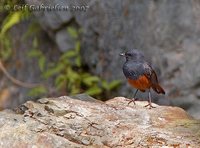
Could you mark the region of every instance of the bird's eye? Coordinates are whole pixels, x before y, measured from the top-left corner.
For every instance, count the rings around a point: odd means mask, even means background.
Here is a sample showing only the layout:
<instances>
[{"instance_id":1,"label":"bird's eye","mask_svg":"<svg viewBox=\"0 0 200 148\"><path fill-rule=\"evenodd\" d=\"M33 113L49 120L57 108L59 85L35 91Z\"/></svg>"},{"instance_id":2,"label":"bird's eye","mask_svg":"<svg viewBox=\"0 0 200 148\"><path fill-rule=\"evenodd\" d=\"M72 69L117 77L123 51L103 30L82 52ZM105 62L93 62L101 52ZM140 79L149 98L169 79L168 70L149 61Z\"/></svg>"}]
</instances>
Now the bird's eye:
<instances>
[{"instance_id":1,"label":"bird's eye","mask_svg":"<svg viewBox=\"0 0 200 148\"><path fill-rule=\"evenodd\" d=\"M131 56L131 54L129 53L124 54L127 56Z\"/></svg>"}]
</instances>

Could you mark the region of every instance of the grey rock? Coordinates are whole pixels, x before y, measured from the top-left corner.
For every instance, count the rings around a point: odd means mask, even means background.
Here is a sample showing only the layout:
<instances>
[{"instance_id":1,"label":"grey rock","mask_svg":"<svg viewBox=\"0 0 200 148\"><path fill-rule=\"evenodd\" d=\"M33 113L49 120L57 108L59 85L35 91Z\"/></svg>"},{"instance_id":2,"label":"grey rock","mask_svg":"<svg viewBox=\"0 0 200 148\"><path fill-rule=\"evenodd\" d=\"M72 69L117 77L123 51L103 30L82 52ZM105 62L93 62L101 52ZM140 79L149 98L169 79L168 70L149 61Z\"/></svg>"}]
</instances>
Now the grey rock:
<instances>
[{"instance_id":1,"label":"grey rock","mask_svg":"<svg viewBox=\"0 0 200 148\"><path fill-rule=\"evenodd\" d=\"M64 24L71 20L73 16L69 10L65 10L65 9L61 7L67 7L68 5L67 1L63 0L57 0L53 1L45 0L40 1L36 0L37 1L26 0L26 3L35 8L34 13L39 20L42 25L44 29L48 31L50 28L50 30L54 30L58 29L64 25L62 24ZM41 9L39 10L37 9L38 5ZM42 9L44 8L45 10Z\"/></svg>"},{"instance_id":2,"label":"grey rock","mask_svg":"<svg viewBox=\"0 0 200 148\"><path fill-rule=\"evenodd\" d=\"M56 43L61 51L65 52L66 51L72 49L74 49L75 45L75 41L73 39L67 31L67 29L65 28L57 32L56 33L55 37Z\"/></svg>"},{"instance_id":3,"label":"grey rock","mask_svg":"<svg viewBox=\"0 0 200 148\"><path fill-rule=\"evenodd\" d=\"M80 100L84 101L95 102L100 102L98 103L102 102L103 104L103 102L92 97L86 94L76 94L78 95L70 96L71 98Z\"/></svg>"}]
</instances>

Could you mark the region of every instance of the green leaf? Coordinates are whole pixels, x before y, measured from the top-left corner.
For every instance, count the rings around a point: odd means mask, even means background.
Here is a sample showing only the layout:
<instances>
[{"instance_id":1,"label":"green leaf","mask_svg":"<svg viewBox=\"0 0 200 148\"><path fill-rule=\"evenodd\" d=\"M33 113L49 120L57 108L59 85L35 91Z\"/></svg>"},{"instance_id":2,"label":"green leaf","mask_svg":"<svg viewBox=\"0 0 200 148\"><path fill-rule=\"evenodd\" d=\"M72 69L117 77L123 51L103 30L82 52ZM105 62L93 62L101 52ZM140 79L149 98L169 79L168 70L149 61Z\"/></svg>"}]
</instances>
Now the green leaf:
<instances>
[{"instance_id":1,"label":"green leaf","mask_svg":"<svg viewBox=\"0 0 200 148\"><path fill-rule=\"evenodd\" d=\"M37 48L38 48L38 39L35 37L33 40L33 41L32 45L34 49Z\"/></svg>"},{"instance_id":2,"label":"green leaf","mask_svg":"<svg viewBox=\"0 0 200 148\"><path fill-rule=\"evenodd\" d=\"M109 86L109 90L112 90L118 87L121 83L121 81L119 80L115 80L110 83L109 84L108 88Z\"/></svg>"},{"instance_id":3,"label":"green leaf","mask_svg":"<svg viewBox=\"0 0 200 148\"><path fill-rule=\"evenodd\" d=\"M12 55L12 49L8 48L9 49L2 49L2 51L0 51L0 59L6 60L7 59Z\"/></svg>"},{"instance_id":4,"label":"green leaf","mask_svg":"<svg viewBox=\"0 0 200 148\"><path fill-rule=\"evenodd\" d=\"M109 91L114 89L120 85L121 81L119 80L115 80L109 83L104 80L102 82L102 86L105 90Z\"/></svg>"},{"instance_id":5,"label":"green leaf","mask_svg":"<svg viewBox=\"0 0 200 148\"><path fill-rule=\"evenodd\" d=\"M42 95L47 93L47 91L45 87L43 86L37 86L39 87L32 88L28 93L28 95L34 97Z\"/></svg>"},{"instance_id":6,"label":"green leaf","mask_svg":"<svg viewBox=\"0 0 200 148\"><path fill-rule=\"evenodd\" d=\"M81 46L80 41L76 41L75 45L75 49L78 54L80 51Z\"/></svg>"},{"instance_id":7,"label":"green leaf","mask_svg":"<svg viewBox=\"0 0 200 148\"><path fill-rule=\"evenodd\" d=\"M46 60L47 59L43 56L39 58L38 64L41 71L44 71Z\"/></svg>"},{"instance_id":8,"label":"green leaf","mask_svg":"<svg viewBox=\"0 0 200 148\"><path fill-rule=\"evenodd\" d=\"M77 30L73 27L69 27L68 26L67 31L72 38L77 39L78 38L78 34Z\"/></svg>"},{"instance_id":9,"label":"green leaf","mask_svg":"<svg viewBox=\"0 0 200 148\"><path fill-rule=\"evenodd\" d=\"M73 68L69 67L67 69L67 79L71 82L69 83L74 83L76 81L80 80L80 77L78 73L71 69Z\"/></svg>"},{"instance_id":10,"label":"green leaf","mask_svg":"<svg viewBox=\"0 0 200 148\"><path fill-rule=\"evenodd\" d=\"M43 73L43 77L47 79L48 78L58 73L63 70L64 66L63 64L60 64L55 67L53 67L47 70Z\"/></svg>"},{"instance_id":11,"label":"green leaf","mask_svg":"<svg viewBox=\"0 0 200 148\"><path fill-rule=\"evenodd\" d=\"M104 80L101 81L102 83L101 82L102 86L105 90L109 90L109 86L108 82L107 82Z\"/></svg>"},{"instance_id":12,"label":"green leaf","mask_svg":"<svg viewBox=\"0 0 200 148\"><path fill-rule=\"evenodd\" d=\"M27 31L23 34L22 39L24 41L29 37L38 35L39 32L40 34L41 29L40 25L37 23L39 22L33 21L28 27Z\"/></svg>"},{"instance_id":13,"label":"green leaf","mask_svg":"<svg viewBox=\"0 0 200 148\"><path fill-rule=\"evenodd\" d=\"M78 29L78 34L84 33L82 32L85 31L81 28Z\"/></svg>"},{"instance_id":14,"label":"green leaf","mask_svg":"<svg viewBox=\"0 0 200 148\"><path fill-rule=\"evenodd\" d=\"M86 72L81 74L82 78L83 79L87 77L90 77L91 75L92 74Z\"/></svg>"},{"instance_id":15,"label":"green leaf","mask_svg":"<svg viewBox=\"0 0 200 148\"><path fill-rule=\"evenodd\" d=\"M75 62L76 66L81 67L82 63L81 62L81 57L79 55L75 60Z\"/></svg>"},{"instance_id":16,"label":"green leaf","mask_svg":"<svg viewBox=\"0 0 200 148\"><path fill-rule=\"evenodd\" d=\"M63 60L77 56L77 54L74 50L70 50L66 52L61 56L61 58L59 59Z\"/></svg>"},{"instance_id":17,"label":"green leaf","mask_svg":"<svg viewBox=\"0 0 200 148\"><path fill-rule=\"evenodd\" d=\"M85 85L90 86L95 82L99 82L100 78L99 80L99 77L95 76L90 76L92 75L89 76L82 79L84 80L82 80Z\"/></svg>"},{"instance_id":18,"label":"green leaf","mask_svg":"<svg viewBox=\"0 0 200 148\"><path fill-rule=\"evenodd\" d=\"M55 81L55 85L57 89L61 89L63 86L64 88L64 86L66 82L66 76L62 74L58 76Z\"/></svg>"},{"instance_id":19,"label":"green leaf","mask_svg":"<svg viewBox=\"0 0 200 148\"><path fill-rule=\"evenodd\" d=\"M40 50L35 49L31 49L28 53L28 56L31 57L40 57L42 54Z\"/></svg>"},{"instance_id":20,"label":"green leaf","mask_svg":"<svg viewBox=\"0 0 200 148\"><path fill-rule=\"evenodd\" d=\"M94 87L92 87L88 89L85 93L92 96L93 95L97 95L101 93L102 93L102 89L96 86Z\"/></svg>"},{"instance_id":21,"label":"green leaf","mask_svg":"<svg viewBox=\"0 0 200 148\"><path fill-rule=\"evenodd\" d=\"M70 95L74 95L75 94L80 93L80 88L76 88L78 87L75 85L73 85L71 89Z\"/></svg>"},{"instance_id":22,"label":"green leaf","mask_svg":"<svg viewBox=\"0 0 200 148\"><path fill-rule=\"evenodd\" d=\"M16 11L13 13L9 14L9 15L5 20L3 23L3 25L1 31L1 36L2 36L12 27L16 24L20 22L20 18L22 14L22 11Z\"/></svg>"},{"instance_id":23,"label":"green leaf","mask_svg":"<svg viewBox=\"0 0 200 148\"><path fill-rule=\"evenodd\" d=\"M0 50L0 58L3 60L7 60L10 56L11 58L12 52L13 51L12 48L11 42L9 37L8 39L7 35L5 38L1 39L1 43L0 43L2 46Z\"/></svg>"}]
</instances>

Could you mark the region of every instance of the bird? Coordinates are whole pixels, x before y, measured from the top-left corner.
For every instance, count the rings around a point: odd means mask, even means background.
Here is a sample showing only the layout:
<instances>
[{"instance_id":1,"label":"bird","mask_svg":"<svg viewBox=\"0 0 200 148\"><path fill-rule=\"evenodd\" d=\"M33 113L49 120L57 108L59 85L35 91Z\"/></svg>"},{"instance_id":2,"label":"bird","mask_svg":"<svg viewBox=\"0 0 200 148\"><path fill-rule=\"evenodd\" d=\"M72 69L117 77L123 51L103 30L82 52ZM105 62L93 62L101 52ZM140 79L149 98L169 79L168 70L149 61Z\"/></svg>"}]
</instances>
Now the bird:
<instances>
[{"instance_id":1,"label":"bird","mask_svg":"<svg viewBox=\"0 0 200 148\"><path fill-rule=\"evenodd\" d=\"M122 68L123 70L123 72L129 84L134 88L136 88L133 99L128 103L129 105L132 101L135 104L136 95L139 89L142 92L148 91L148 104L144 107L154 108L154 106L152 106L151 99L152 99L151 94L151 89L153 89L156 93L161 94L165 94L165 92L163 88L161 86L158 81L157 75L155 71L152 67L150 63L146 60L144 54L140 50L136 49L133 49L129 50L124 53L120 53L120 56L124 56L126 59L125 63L124 63Z\"/></svg>"}]
</instances>

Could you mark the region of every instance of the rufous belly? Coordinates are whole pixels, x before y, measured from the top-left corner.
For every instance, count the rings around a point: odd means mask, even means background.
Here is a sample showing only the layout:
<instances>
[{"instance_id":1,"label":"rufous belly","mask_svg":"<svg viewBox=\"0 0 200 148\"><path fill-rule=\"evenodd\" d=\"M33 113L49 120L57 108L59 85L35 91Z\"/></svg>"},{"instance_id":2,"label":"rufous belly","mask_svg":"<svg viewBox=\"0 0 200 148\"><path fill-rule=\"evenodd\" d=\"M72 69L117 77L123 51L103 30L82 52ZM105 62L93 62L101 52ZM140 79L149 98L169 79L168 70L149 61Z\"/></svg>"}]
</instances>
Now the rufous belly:
<instances>
[{"instance_id":1,"label":"rufous belly","mask_svg":"<svg viewBox=\"0 0 200 148\"><path fill-rule=\"evenodd\" d=\"M141 76L137 79L138 80L128 79L129 84L135 88L141 90L141 91L145 91L145 90L150 88L151 87L151 83L146 76Z\"/></svg>"}]
</instances>

